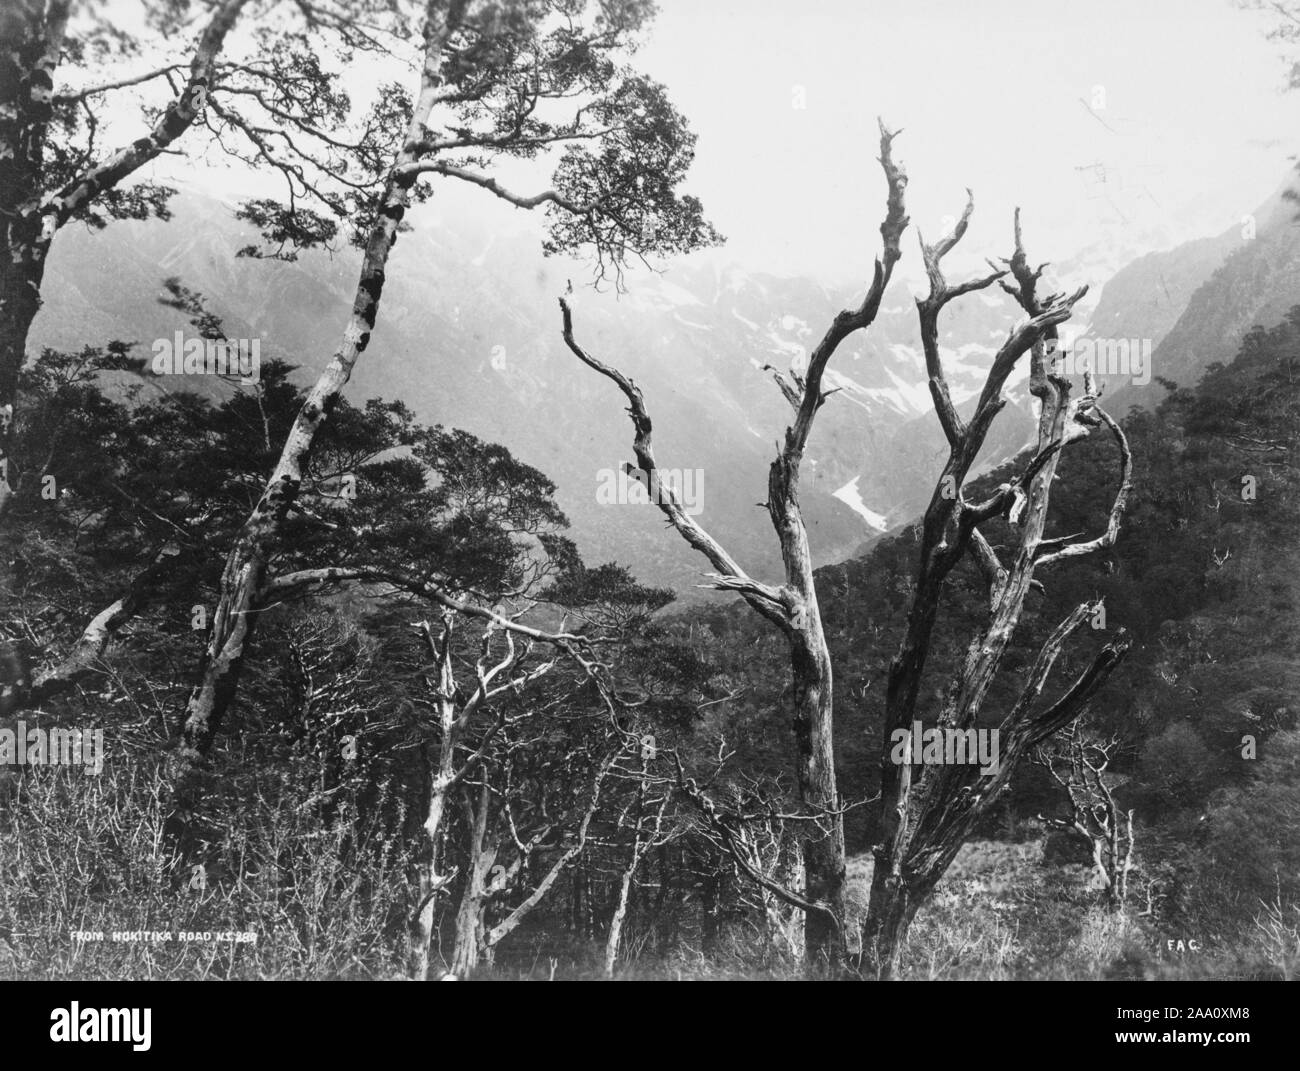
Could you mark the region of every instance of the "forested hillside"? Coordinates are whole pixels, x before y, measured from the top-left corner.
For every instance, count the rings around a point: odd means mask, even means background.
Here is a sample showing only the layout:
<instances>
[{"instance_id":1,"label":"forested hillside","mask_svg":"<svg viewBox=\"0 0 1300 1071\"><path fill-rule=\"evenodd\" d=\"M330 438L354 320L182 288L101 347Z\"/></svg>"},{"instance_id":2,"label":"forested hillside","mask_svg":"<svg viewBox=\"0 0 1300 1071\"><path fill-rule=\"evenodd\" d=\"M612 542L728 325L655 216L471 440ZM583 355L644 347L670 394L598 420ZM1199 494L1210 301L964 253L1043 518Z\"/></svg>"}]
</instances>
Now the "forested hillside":
<instances>
[{"instance_id":1,"label":"forested hillside","mask_svg":"<svg viewBox=\"0 0 1300 1071\"><path fill-rule=\"evenodd\" d=\"M1130 659L1092 702L1082 724L1097 738L1116 734L1121 742L1109 771L1121 809L1134 812L1135 867L1130 889L1154 934L1193 935L1222 954L1238 954L1274 911L1293 911L1297 896L1300 790L1295 764L1299 642L1294 537L1300 500L1295 451L1300 422L1300 305L1277 328L1251 330L1232 364L1212 366L1199 386L1169 391L1154 412L1135 409L1123 423L1139 465L1127 521L1115 546L1103 558L1062 568L1031 601L1013 647L1022 671L1034 657L1036 635L1082 600L1105 598L1104 627L1092 629L1094 645L1121 627L1136 641ZM842 790L850 801L874 796L885 674L898 645L905 601L915 570L915 528L885 538L863 559L820 570L821 589L832 594L826 616L837 672L837 752ZM727 667L751 686L728 723L730 741L775 772L782 676L775 643L743 615L720 610L694 616L693 631L706 623L719 648L741 652ZM1098 529L1111 505L1117 461L1111 443L1090 439L1064 464L1053 499L1059 508L1050 536ZM1034 843L1014 882L1042 879L1040 842L1047 831L1034 817L1065 812L1064 794L1040 767L1030 769L982 833L991 842ZM932 677L940 683L958 661L984 609L973 565L952 581ZM850 852L866 853L874 841L871 807L860 807L847 821ZM1089 863L1088 848L1055 834L1075 863ZM1059 670L1063 679L1091 656L1083 646ZM994 725L1004 708L994 701L987 724ZM1007 477L1010 468L987 477L990 486Z\"/></svg>"},{"instance_id":2,"label":"forested hillside","mask_svg":"<svg viewBox=\"0 0 1300 1071\"><path fill-rule=\"evenodd\" d=\"M436 738L419 716L430 677L409 598L384 584L278 606L267 611L236 735L220 745L202 820L186 832L199 852L180 874L169 873L162 806L150 779L202 635L189 621L214 581L202 545L181 536L197 513L214 540L240 516L245 483L264 463L263 419L271 437L295 409L295 392L279 367L267 368L262 403L171 395L129 406L106 397L95 371L130 366L124 354L46 354L27 377L25 449L42 452L62 497L55 506L33 493L9 519L18 579L6 634L66 647L83 618L162 556L167 572L135 587L145 605L121 652L42 706L69 723L97 720L130 765L112 764L103 784L44 772L5 773L4 925L20 929L38 915L59 931L130 917L139 928L254 929L277 936L206 965L218 974L397 970L403 934L400 888L403 861L418 850L427 791L418 772ZM1133 635L1133 656L1090 704L1083 730L1121 741L1107 775L1122 810L1133 812L1132 924L1096 949L1090 971L1250 969L1290 971L1300 836L1300 783L1296 779L1296 553L1291 549L1300 499L1295 453L1300 401L1300 306L1280 326L1249 332L1236 359L1123 422L1139 464L1126 528L1105 557L1056 571L1028 607L1009 660L1022 668L1033 656L1035 634L1081 600L1104 598L1105 618L1088 645L1062 656L1064 678L1117 628ZM648 618L672 596L638 588L619 569L585 569L565 547L547 479L472 436L419 426L399 405L340 409L319 454L320 475L407 446L410 458L367 465L356 503L323 532L304 517L286 573L338 561L417 570L433 555L471 586L527 582L538 594L532 616L553 625L567 612L619 645L618 686L658 761L668 747L735 806L784 796L789 702L777 640L727 604ZM509 937L478 950L504 971L599 971L629 852L640 853L621 922L629 970L681 972L702 939L729 972L781 970L797 943L788 911L750 885L685 799L667 803L672 771L641 780L634 762L593 811L589 849ZM918 924L917 955L956 956L934 920L992 883L999 910L979 906L961 973L1033 974L1073 969L1089 904L1099 904L1087 844L1037 820L1066 813L1066 796L1041 765L1028 767ZM837 686L837 763L847 814L851 882L869 872L872 824L884 676L896 648L917 545L911 527L883 540L864 558L819 571ZM556 820L581 823L585 802L543 771L595 761L611 747L591 684L559 671L536 678L513 711L566 710L562 731L518 732L487 769L536 788L529 805L546 816L527 855L501 844L484 856L546 871ZM1096 529L1109 507L1117 460L1110 442L1088 439L1061 469L1052 535ZM48 971L197 971L186 954L121 945L94 947L63 940ZM951 581L932 672L941 681L984 612L976 572L963 566ZM483 929L499 923L536 887L537 877L482 895ZM521 525L547 537L552 566L524 565L504 533ZM420 468L441 474L419 516L444 522L405 528ZM1165 935L1199 941L1202 960L1158 965ZM77 854L42 846L72 842L88 853L103 883L81 888ZM779 865L780 835L770 824L754 858ZM35 963L9 947L8 969L31 970ZM1015 946L996 945L1010 918L1019 928ZM995 725L1009 683L988 707ZM457 832L454 859L474 847ZM348 965L360 940L371 952ZM39 611L35 593L58 593Z\"/></svg>"},{"instance_id":3,"label":"forested hillside","mask_svg":"<svg viewBox=\"0 0 1300 1071\"><path fill-rule=\"evenodd\" d=\"M1161 19L1048 5L987 22L957 4L940 19L848 3L765 14L683 2L638 0L10 0L0 5L0 978L43 980L914 979L1294 979L1300 971L1300 543L1300 233L1291 183L1258 205L1288 158L1273 90L1218 58L1235 25L1206 10L1178 27L1213 63L1171 53ZM148 1008L83 1008L52 1011L48 1041L149 1044ZM1300 7L1249 2L1276 25L1269 42L1300 45ZM988 91L1012 71L1029 89L995 113ZM165 1025L193 1047L192 1011ZM1054 56L1057 39L1079 45L1068 72ZM719 253L734 223L745 258Z\"/></svg>"}]
</instances>

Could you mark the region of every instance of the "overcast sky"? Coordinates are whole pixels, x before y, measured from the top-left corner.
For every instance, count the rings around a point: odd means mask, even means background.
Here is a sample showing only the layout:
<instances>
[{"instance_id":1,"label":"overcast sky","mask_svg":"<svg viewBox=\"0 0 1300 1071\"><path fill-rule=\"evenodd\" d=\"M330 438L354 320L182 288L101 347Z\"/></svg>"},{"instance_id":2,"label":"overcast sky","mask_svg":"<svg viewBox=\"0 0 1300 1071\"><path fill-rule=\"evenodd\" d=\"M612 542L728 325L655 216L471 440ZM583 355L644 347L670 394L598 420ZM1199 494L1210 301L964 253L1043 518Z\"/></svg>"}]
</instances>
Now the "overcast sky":
<instances>
[{"instance_id":1,"label":"overcast sky","mask_svg":"<svg viewBox=\"0 0 1300 1071\"><path fill-rule=\"evenodd\" d=\"M845 281L863 276L877 247L884 191L879 165L876 115L905 130L894 151L909 171L908 207L915 228L932 239L961 211L967 185L976 193L976 219L962 252L967 259L1009 253L1011 208L1022 205L1031 257L1060 263L1095 243L1135 255L1236 226L1284 181L1300 144L1300 92L1285 93L1279 46L1266 40L1267 17L1239 10L1228 0L660 0L660 12L634 65L664 82L698 135L697 158L688 184L729 242L717 256L755 269ZM525 224L521 213L454 183L424 211L480 214L514 228ZM177 176L232 196L246 183L219 168L203 167ZM359 69L341 75L361 99L379 80ZM190 166L174 156L155 164L160 177ZM911 245L899 270L905 276L920 270Z\"/></svg>"},{"instance_id":2,"label":"overcast sky","mask_svg":"<svg viewBox=\"0 0 1300 1071\"><path fill-rule=\"evenodd\" d=\"M1284 69L1259 17L1223 0L660 0L661 12L637 64L667 84L700 138L691 183L728 239L730 257L763 267L839 275L863 270L863 241L873 248L883 205L874 117L905 130L895 149L910 174L909 207L914 223L930 237L963 206L965 186L973 187L977 206L970 248L987 254L1008 252L1010 208L1019 203L1025 212L1026 240L1043 260L1060 258L1098 239L1158 248L1237 224L1285 179L1289 156L1300 150L1300 93L1283 94Z\"/></svg>"}]
</instances>

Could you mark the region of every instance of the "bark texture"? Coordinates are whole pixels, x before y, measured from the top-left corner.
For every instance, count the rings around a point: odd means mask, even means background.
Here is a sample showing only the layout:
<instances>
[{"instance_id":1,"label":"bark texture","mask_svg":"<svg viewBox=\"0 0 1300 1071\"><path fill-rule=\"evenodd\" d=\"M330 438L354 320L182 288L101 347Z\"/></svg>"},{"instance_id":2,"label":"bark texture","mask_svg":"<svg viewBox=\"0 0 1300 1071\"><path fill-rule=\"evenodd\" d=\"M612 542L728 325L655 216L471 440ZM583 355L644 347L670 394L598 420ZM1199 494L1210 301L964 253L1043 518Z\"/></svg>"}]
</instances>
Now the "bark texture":
<instances>
[{"instance_id":1,"label":"bark texture","mask_svg":"<svg viewBox=\"0 0 1300 1071\"><path fill-rule=\"evenodd\" d=\"M107 190L112 189L178 140L192 125L202 110L224 42L248 0L227 0L216 7L195 48L185 86L148 133L85 168L59 189L49 189L46 162L46 144L54 111L54 78L65 43L70 4L67 0L12 0L0 7L0 100L0 217L3 221L4 248L0 250L0 517L15 491L10 455L18 382L31 325L41 305L41 290L47 257L56 232Z\"/></svg>"},{"instance_id":2,"label":"bark texture","mask_svg":"<svg viewBox=\"0 0 1300 1071\"><path fill-rule=\"evenodd\" d=\"M924 517L917 585L902 643L889 671L876 859L863 943L868 971L885 979L898 974L902 943L910 923L984 813L1009 784L1013 769L1035 746L1072 721L1126 653L1130 643L1121 629L1054 703L1034 709L1051 670L1068 637L1100 608L1100 603L1079 605L1045 640L1016 700L998 723L1001 755L997 771L985 777L974 765L914 765L893 762L891 740L896 730L910 730L918 717L917 700L946 578L964 553L973 556L988 584L989 620L971 641L963 666L948 687L936 721L941 728L965 730L975 726L1040 566L1114 543L1131 481L1131 458L1122 430L1098 408L1090 378L1081 399L1072 401L1070 381L1051 372L1047 356L1057 328L1085 291L1039 299L1035 290L1043 268L1029 269L1016 216L1016 248L1005 269L951 288L943 277L940 260L964 235L974 204L971 199L952 233L922 249L931 292L917 303L931 393L950 453ZM961 419L951 401L938 346L938 313L955 297L987 286L1009 273L1015 284L1002 286L1015 297L1029 318L1014 328L997 353L969 424ZM1044 540L1051 485L1061 451L1069 442L1104 424L1121 445L1120 487L1105 535L1053 551L1056 541ZM1040 403L1037 450L1020 477L980 503L967 503L962 487L996 415L1006 403L1000 392L1017 361L1029 354L1031 391ZM1015 533L1009 565L1004 565L977 526L997 516L1006 516Z\"/></svg>"},{"instance_id":3,"label":"bark texture","mask_svg":"<svg viewBox=\"0 0 1300 1071\"><path fill-rule=\"evenodd\" d=\"M779 586L754 580L681 506L672 490L661 484L652 444L652 423L639 388L619 370L588 354L575 340L569 303L561 299L564 338L571 351L585 364L614 382L626 397L635 433L633 447L638 469L648 479L650 496L680 535L713 565L712 587L741 594L752 608L786 635L790 658L797 787L809 820L804 840L805 888L802 896L790 895L787 902L816 905L805 914L805 955L810 969L840 970L857 938L845 925L845 856L842 805L837 788L833 744L833 673L819 608L811 550L799 500L800 468L817 413L831 392L821 388L826 367L843 340L873 323L900 253L900 240L907 223L904 201L907 177L891 156L894 135L881 126L880 160L888 186L886 218L881 226L882 254L875 264L873 280L860 306L839 312L810 356L804 371L774 372L775 381L795 413L769 470L767 511L781 548L785 577Z\"/></svg>"},{"instance_id":4,"label":"bark texture","mask_svg":"<svg viewBox=\"0 0 1300 1071\"><path fill-rule=\"evenodd\" d=\"M183 797L187 777L209 749L235 693L246 652L268 585L268 561L276 546L288 512L299 493L304 463L318 432L337 403L371 337L384 288L388 260L408 204L426 129L443 77L445 44L460 22L465 6L463 0L444 6L432 0L426 8L420 89L406 133L404 144L387 176L377 216L368 236L352 308L337 351L307 395L258 502L236 538L225 563L201 675L189 699L174 759L173 777Z\"/></svg>"}]
</instances>

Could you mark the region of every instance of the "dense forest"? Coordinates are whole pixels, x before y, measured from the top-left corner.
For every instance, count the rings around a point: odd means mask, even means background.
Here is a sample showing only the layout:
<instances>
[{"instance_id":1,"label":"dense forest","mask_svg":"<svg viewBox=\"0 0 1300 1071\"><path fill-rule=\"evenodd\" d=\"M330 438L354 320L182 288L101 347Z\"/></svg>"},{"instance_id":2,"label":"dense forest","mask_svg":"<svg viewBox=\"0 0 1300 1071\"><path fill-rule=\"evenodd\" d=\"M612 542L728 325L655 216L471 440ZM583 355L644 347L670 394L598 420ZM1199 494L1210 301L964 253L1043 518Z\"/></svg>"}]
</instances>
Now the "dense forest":
<instances>
[{"instance_id":1,"label":"dense forest","mask_svg":"<svg viewBox=\"0 0 1300 1071\"><path fill-rule=\"evenodd\" d=\"M690 185L698 137L664 85L632 64L656 9L642 0L148 0L124 23L115 3L22 0L0 8L0 662L0 976L37 979L1292 979L1300 965L1300 746L1295 618L1300 312L1290 288L1300 257L1289 185L1239 232L1135 261L1131 241L1035 268L1012 201L1010 256L987 260L970 231L976 201L931 227L933 167L905 168L898 129L854 115L853 140L872 149L851 286L720 268L721 234ZM475 204L528 217L536 268L515 235L447 221ZM250 195L210 196L232 172ZM1095 85L1084 111L1100 121L1107 91ZM801 203L837 189L823 174Z\"/></svg>"},{"instance_id":2,"label":"dense forest","mask_svg":"<svg viewBox=\"0 0 1300 1071\"><path fill-rule=\"evenodd\" d=\"M427 848L430 773L454 722L453 767L479 756L447 798L446 881L431 923L441 966L519 976L745 976L799 971L798 913L754 881L726 845L729 818L752 868L767 873L789 866L788 689L776 640L733 604L674 612L671 593L640 587L625 568L578 561L546 477L497 447L451 429L421 426L399 403L341 404L312 459L321 520L305 508L277 565L279 597L262 615L234 730L220 740L180 834L163 786L175 711L202 650L202 616L218 580L208 542L228 538L301 398L282 367L264 368L260 387L216 401L181 392L143 402L131 383L142 363L124 346L43 354L24 375L20 445L51 479L21 487L5 523L15 581L3 628L16 647L70 648L85 620L126 588L140 609L117 651L41 702L46 724L103 725L111 758L98 778L59 768L3 769L2 932L41 930L49 945L0 942L8 972L88 976L390 976L405 971L411 866ZM1294 970L1300 806L1295 694L1296 413L1300 410L1300 306L1279 327L1250 331L1236 360L1122 422L1139 462L1127 525L1105 557L1061 569L1028 606L1008 660L1024 670L1042 624L1081 600L1105 599L1092 643L1122 627L1134 637L1133 656L1090 704L1077 732L1081 745L1110 742L1102 781L1111 795L1083 801L1130 817L1131 865L1122 899L1107 888L1090 841L1069 819L1069 742L1056 741L1023 771L918 918L904 958L908 972L930 977L1289 975ZM837 763L846 809L851 903L863 911L870 869L883 685L915 567L915 531L885 537L865 557L817 572L838 676ZM1095 528L1113 493L1115 453L1089 440L1058 474L1056 529ZM578 637L568 653L419 595L435 564L462 589L510 599L514 620ZM933 658L940 677L984 612L974 568L953 577ZM73 931L254 931L258 942L217 948L74 940ZM320 568L371 570L375 578L313 595ZM613 667L607 687L583 668L592 660Z\"/></svg>"}]
</instances>

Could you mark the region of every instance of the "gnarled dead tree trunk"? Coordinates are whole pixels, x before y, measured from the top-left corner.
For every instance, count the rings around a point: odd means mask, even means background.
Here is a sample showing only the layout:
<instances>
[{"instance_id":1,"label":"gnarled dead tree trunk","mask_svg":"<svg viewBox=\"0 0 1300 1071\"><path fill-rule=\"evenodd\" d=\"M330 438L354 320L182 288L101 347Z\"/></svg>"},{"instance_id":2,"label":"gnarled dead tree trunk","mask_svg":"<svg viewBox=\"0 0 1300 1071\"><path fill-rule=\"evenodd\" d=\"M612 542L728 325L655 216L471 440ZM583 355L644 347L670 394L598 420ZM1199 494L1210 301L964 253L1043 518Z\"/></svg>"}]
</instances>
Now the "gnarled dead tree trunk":
<instances>
[{"instance_id":1,"label":"gnarled dead tree trunk","mask_svg":"<svg viewBox=\"0 0 1300 1071\"><path fill-rule=\"evenodd\" d=\"M450 970L458 978L467 978L482 964L491 962L498 944L513 932L550 893L561 876L581 858L588 844L590 826L602 802L605 783L623 748L624 740L617 736L610 750L596 761L588 780L579 786L569 828L547 819L525 837L518 825L510 788L499 795L483 779L476 805L466 791L466 815L471 828L466 880L456 918L456 933ZM509 896L514 906L502 910L497 922L487 922L488 907ZM519 887L524 874L541 871L531 888ZM493 839L492 828L502 824L509 829L510 837ZM511 859L508 863L496 862L503 857Z\"/></svg>"},{"instance_id":2,"label":"gnarled dead tree trunk","mask_svg":"<svg viewBox=\"0 0 1300 1071\"><path fill-rule=\"evenodd\" d=\"M416 860L413 887L415 902L408 921L408 978L424 981L428 974L430 946L438 900L456 878L455 868L446 868L446 839L451 800L460 792L470 830L468 859L457 921L458 966L451 967L456 974L475 967L482 944L482 908L490 891L484 877L495 862L495 847L488 860L485 840L492 805L485 776L500 758L503 732L530 715L511 715L503 708L492 709L494 699L516 694L553 670L559 654L526 666L533 645L531 636L516 644L514 631L498 623L506 619L494 615L482 634L472 688L459 687L453 664L453 641L457 613L445 608L437 633L426 620L414 625L428 650L435 672L427 678L432 695L429 705L438 726L435 757L428 771L428 794L421 847ZM565 633L536 635L558 648L566 644ZM472 794L465 789L477 779L483 796L475 807ZM492 643L498 633L504 633L504 653L495 654ZM473 947L461 948L467 939Z\"/></svg>"},{"instance_id":3,"label":"gnarled dead tree trunk","mask_svg":"<svg viewBox=\"0 0 1300 1071\"><path fill-rule=\"evenodd\" d=\"M670 792L663 791L652 797L648 766L649 753L642 749L635 796L616 821L616 831L631 827L632 839L627 860L620 873L617 894L606 937L603 969L606 979L613 979L629 905L631 890L642 861L648 852L667 843L672 834L665 835L664 824L671 798Z\"/></svg>"},{"instance_id":4,"label":"gnarled dead tree trunk","mask_svg":"<svg viewBox=\"0 0 1300 1071\"><path fill-rule=\"evenodd\" d=\"M1065 791L1069 804L1069 818L1036 816L1050 827L1074 834L1087 845L1097 877L1104 891L1106 906L1113 912L1122 911L1127 901L1129 874L1132 868L1134 840L1132 810L1124 811L1116 801L1112 785L1105 773L1120 748L1120 738L1113 735L1106 739L1087 739L1076 722L1062 732L1059 749L1050 751L1042 747L1034 758Z\"/></svg>"},{"instance_id":5,"label":"gnarled dead tree trunk","mask_svg":"<svg viewBox=\"0 0 1300 1071\"><path fill-rule=\"evenodd\" d=\"M987 809L1009 784L1013 769L1033 748L1074 719L1129 649L1123 629L1098 653L1093 662L1055 701L1039 709L1035 704L1068 637L1100 608L1100 603L1079 605L1045 640L1018 697L999 722L1000 760L987 776L976 765L895 763L890 742L897 731L912 731L922 676L931 645L945 579L964 554L972 555L988 584L989 622L972 639L963 665L949 686L937 720L941 730L973 729L1023 609L1037 569L1114 543L1131 483L1131 456L1121 428L1097 406L1090 376L1082 399L1070 399L1071 382L1051 372L1049 354L1061 324L1085 291L1039 298L1035 292L1043 267L1031 271L1024 252L1017 211L1014 255L991 275L950 287L942 276L941 261L965 233L974 204L971 199L952 233L922 250L931 290L917 305L931 394L950 452L926 511L922 529L919 573L903 639L889 673L881 767L880 837L863 940L868 969L884 979L897 975L902 941L914 916ZM985 287L1011 273L1015 285L1002 284L1028 314L998 350L970 421L960 418L950 396L939 349L938 316L951 299ZM1044 538L1051 486L1060 453L1067 444L1103 424L1111 431L1120 447L1120 486L1105 533L1093 540L1059 546L1062 541ZM1030 390L1040 403L1037 450L1020 477L978 504L966 501L963 487L995 417L1006 403L1001 390L1018 361L1030 355ZM980 524L1005 515L1016 537L1006 565L980 531Z\"/></svg>"},{"instance_id":6,"label":"gnarled dead tree trunk","mask_svg":"<svg viewBox=\"0 0 1300 1071\"><path fill-rule=\"evenodd\" d=\"M795 413L769 471L767 511L781 547L785 576L779 587L754 580L717 541L686 513L673 490L662 483L651 441L652 423L640 391L624 373L586 353L575 340L570 307L561 299L564 338L571 351L588 366L613 381L627 398L635 433L633 447L638 469L647 481L650 498L688 544L705 556L717 572L711 575L713 588L737 593L786 637L790 656L797 785L808 820L804 838L805 890L789 900L807 906L805 952L809 965L840 967L848 943L856 943L845 927L845 856L842 808L836 786L833 743L833 689L832 668L818 602L811 551L799 501L800 468L815 419L830 392L821 388L826 367L844 339L873 323L900 254L900 238L908 222L903 204L907 177L891 156L893 135L881 123L880 160L888 185L886 217L880 228L884 249L875 264L873 280L860 306L839 312L810 356L805 371L773 372L778 385Z\"/></svg>"}]
</instances>

